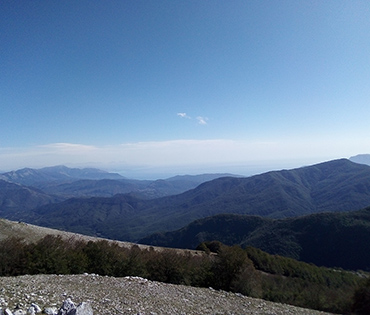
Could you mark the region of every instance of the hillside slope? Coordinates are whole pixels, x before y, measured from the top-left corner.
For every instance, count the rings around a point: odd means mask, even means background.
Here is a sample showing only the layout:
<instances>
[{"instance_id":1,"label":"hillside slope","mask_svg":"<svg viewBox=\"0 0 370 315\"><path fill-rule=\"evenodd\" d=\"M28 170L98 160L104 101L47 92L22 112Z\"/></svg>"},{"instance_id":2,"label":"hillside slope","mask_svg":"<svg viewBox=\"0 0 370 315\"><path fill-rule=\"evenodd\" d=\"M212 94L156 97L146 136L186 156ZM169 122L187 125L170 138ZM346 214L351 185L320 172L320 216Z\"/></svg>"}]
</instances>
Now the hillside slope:
<instances>
[{"instance_id":1,"label":"hillside slope","mask_svg":"<svg viewBox=\"0 0 370 315\"><path fill-rule=\"evenodd\" d=\"M23 306L35 302L43 307L47 303L58 304L57 300L52 301L47 298L58 299L62 298L61 289L76 298L84 298L88 290L88 300L92 301L93 296L101 297L98 301L93 300L99 314L122 313L132 314L132 306L137 305L139 313L157 311L161 314L178 313L178 306L187 314L209 313L213 314L220 306L220 313L233 310L235 314L244 314L247 310L240 299L244 297L240 294L227 293L226 291L239 292L272 301L297 305L304 307L343 313L351 309L355 290L364 284L363 273L341 271L318 267L288 258L270 255L252 247L243 250L239 247L218 246L217 254L208 254L204 252L174 249L164 249L87 237L58 231L0 219L0 272L4 281L1 286L2 290L2 299L0 307L6 302L8 307L14 307L21 302ZM248 298L248 312L281 314L287 312L291 313L294 309L280 304L275 305L268 302ZM190 296L184 300L177 295L172 296L170 291L156 294L159 284L152 281L159 281L205 287L212 287L223 291L169 285L168 287L182 288L179 293L184 295L184 291L198 292L194 301ZM114 276L122 280L137 281L142 290L134 298L134 305L128 307L128 297L135 283L128 283L129 289L119 290L115 285L119 280ZM234 305L223 299L219 300L217 306L209 304L210 296L198 296L203 292L217 292L224 296L234 296L239 298L239 302ZM41 284L44 289L35 291L35 279L40 278L48 281ZM4 277L10 275L35 274L44 274L40 276ZM315 312L296 308L298 314ZM118 292L123 292L126 298L117 300ZM166 302L161 308L153 308L153 304ZM103 282L111 279L109 287L104 287ZM258 301L263 302L255 309L252 304ZM45 285L52 290L46 294ZM58 274L56 278L45 274ZM66 276L71 273L81 274L74 276ZM90 292L93 283L98 285ZM51 234L63 237L44 236ZM25 240L14 240L14 236ZM150 281L137 277L147 277ZM120 281L120 289L125 285ZM261 305L270 305L266 309ZM202 299L205 305L199 304ZM243 306L239 310L236 305ZM62 279L67 279L65 284ZM164 293L165 299L161 300Z\"/></svg>"},{"instance_id":2,"label":"hillside slope","mask_svg":"<svg viewBox=\"0 0 370 315\"><path fill-rule=\"evenodd\" d=\"M89 179L77 180L70 182L63 182L58 181L54 182L39 183L35 185L48 194L58 195L64 197L111 197L117 194L123 194L130 193L140 198L149 199L153 199L171 195L179 194L194 188L205 181L209 178L209 180L221 177L223 174L203 174L205 175L187 176L179 176L167 179L151 180L145 180L123 179L118 180L108 179L93 180Z\"/></svg>"},{"instance_id":3,"label":"hillside slope","mask_svg":"<svg viewBox=\"0 0 370 315\"><path fill-rule=\"evenodd\" d=\"M218 215L195 221L183 228L174 232L158 233L138 241L143 244L168 247L187 248L194 248L202 242L216 240L228 245L253 246L269 253L293 258L320 266L333 267L339 267L350 270L356 270L360 269L370 271L370 207L359 211L336 213L323 213L294 218L275 220L252 216L242 215Z\"/></svg>"},{"instance_id":4,"label":"hillside slope","mask_svg":"<svg viewBox=\"0 0 370 315\"><path fill-rule=\"evenodd\" d=\"M5 181L0 179L0 217L5 217L9 216L16 217L20 217L22 212L26 212L34 208L39 207L43 205L57 202L63 200L57 197L46 194L42 191L38 189L32 187L28 187Z\"/></svg>"},{"instance_id":5,"label":"hillside slope","mask_svg":"<svg viewBox=\"0 0 370 315\"><path fill-rule=\"evenodd\" d=\"M174 230L182 227L197 219L223 213L258 215L273 218L282 218L299 216L326 211L344 211L357 210L370 205L370 167L358 164L342 159L296 169L270 172L246 178L225 177L204 183L193 189L178 195L149 200L142 200L132 196L120 195L109 198L72 199L58 204L48 205L24 213L22 217L13 217L9 218L16 220L20 219L43 226L55 227L115 239L134 241L156 232Z\"/></svg>"}]
</instances>

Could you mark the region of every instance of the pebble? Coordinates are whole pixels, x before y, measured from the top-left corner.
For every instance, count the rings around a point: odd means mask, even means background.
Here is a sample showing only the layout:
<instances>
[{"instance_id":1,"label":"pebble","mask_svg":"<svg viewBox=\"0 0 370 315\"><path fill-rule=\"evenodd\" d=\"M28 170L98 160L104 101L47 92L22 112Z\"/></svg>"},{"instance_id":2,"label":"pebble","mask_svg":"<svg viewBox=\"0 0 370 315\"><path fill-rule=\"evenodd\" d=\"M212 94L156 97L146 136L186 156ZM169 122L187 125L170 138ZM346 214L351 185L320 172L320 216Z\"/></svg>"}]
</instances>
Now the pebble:
<instances>
[{"instance_id":1,"label":"pebble","mask_svg":"<svg viewBox=\"0 0 370 315\"><path fill-rule=\"evenodd\" d=\"M177 314L196 315L200 314L205 315L218 314L233 315L265 315L269 314L280 315L292 314L307 315L317 315L325 313L282 304L269 302L244 296L240 294L231 294L227 292L213 289L167 284L152 281L139 277L132 277L118 278L84 274L82 275L67 275L63 276L49 275L28 275L17 277L0 277L1 298L0 303L2 308L0 315L15 315L9 310L14 310L17 304L23 303L22 310L28 310L33 302L48 315L58 315L58 310L55 306L61 306L64 300L83 304L75 304L76 315L91 315L92 313L106 315L132 315L136 314L149 315L169 315ZM59 315L68 314L67 310ZM41 312L35 310L36 315Z\"/></svg>"}]
</instances>

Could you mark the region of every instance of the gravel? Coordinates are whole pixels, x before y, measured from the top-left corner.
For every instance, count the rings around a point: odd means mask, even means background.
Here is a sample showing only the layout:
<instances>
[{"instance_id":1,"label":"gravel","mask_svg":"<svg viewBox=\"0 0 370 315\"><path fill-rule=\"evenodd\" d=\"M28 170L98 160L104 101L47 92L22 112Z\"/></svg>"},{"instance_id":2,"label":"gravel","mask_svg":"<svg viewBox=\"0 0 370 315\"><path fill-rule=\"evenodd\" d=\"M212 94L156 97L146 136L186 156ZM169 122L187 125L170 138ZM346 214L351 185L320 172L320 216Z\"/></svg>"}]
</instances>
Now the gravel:
<instances>
[{"instance_id":1,"label":"gravel","mask_svg":"<svg viewBox=\"0 0 370 315\"><path fill-rule=\"evenodd\" d=\"M238 314L264 314L268 315L291 314L329 314L327 313L251 298L238 294L215 290L211 288L198 288L180 285L167 284L151 281L138 277L129 277L119 278L87 274L82 275L28 275L16 277L0 277L0 307L12 309L19 305L26 310L31 303L35 303L43 309L47 307L60 307L65 299L69 297L77 304L84 302L90 302L95 315L99 314L110 315L127 314L134 315L138 314L145 315L185 314L190 315L221 314L225 315Z\"/></svg>"}]
</instances>

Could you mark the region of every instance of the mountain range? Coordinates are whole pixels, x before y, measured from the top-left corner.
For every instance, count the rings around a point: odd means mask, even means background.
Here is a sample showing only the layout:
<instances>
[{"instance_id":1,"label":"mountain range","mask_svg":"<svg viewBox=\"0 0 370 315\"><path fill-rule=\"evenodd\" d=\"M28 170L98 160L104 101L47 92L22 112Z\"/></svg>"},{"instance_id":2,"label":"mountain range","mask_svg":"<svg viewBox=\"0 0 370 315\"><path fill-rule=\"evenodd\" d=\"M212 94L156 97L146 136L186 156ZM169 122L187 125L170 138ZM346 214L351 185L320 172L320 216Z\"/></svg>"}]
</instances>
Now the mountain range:
<instances>
[{"instance_id":1,"label":"mountain range","mask_svg":"<svg viewBox=\"0 0 370 315\"><path fill-rule=\"evenodd\" d=\"M9 195L13 195L17 189L20 195L25 188L35 191L39 193L46 194L58 201L74 197L111 197L117 194L121 194L130 193L140 198L148 199L171 195L178 194L198 186L200 183L224 176L230 176L230 174L212 174L190 175L177 176L166 179L150 180L142 180L128 179L116 173L111 173L97 169L91 168L80 169L61 166L56 166L39 169L33 169L27 168L0 174L0 181L11 183L17 185L12 185L11 192L7 191L9 187L3 186L3 194ZM3 203L5 207L9 200L5 201L0 198L0 213L5 208L1 206ZM11 203L17 205L20 201L14 200L10 196Z\"/></svg>"},{"instance_id":2,"label":"mountain range","mask_svg":"<svg viewBox=\"0 0 370 315\"><path fill-rule=\"evenodd\" d=\"M0 217L95 236L118 240L181 248L195 248L200 242L217 240L229 245L254 246L273 254L281 255L321 265L355 269L370 270L369 226L370 198L370 166L341 159L290 170L273 171L249 177L234 177L227 174L208 174L196 176L181 176L155 181L142 181L127 179L98 179L104 173L93 169L73 170L63 167L50 168L38 170L23 170L2 174L0 181ZM157 198L161 194L169 194L177 190L184 192ZM112 194L124 188L127 193ZM22 184L31 181L35 187ZM119 175L108 173L107 177Z\"/></svg>"},{"instance_id":3,"label":"mountain range","mask_svg":"<svg viewBox=\"0 0 370 315\"><path fill-rule=\"evenodd\" d=\"M252 293L261 298L339 313L349 313L363 297L356 294L367 285L366 278L370 269L370 166L344 159L288 170L275 171L244 178L225 174L208 174L196 176L181 176L155 181L141 181L124 178L115 178L118 174L105 173L95 169L73 170L63 167L36 170L26 169L2 174L0 180L0 217L11 218L17 222L0 219L0 243L2 251L2 271L45 272L53 258L60 267L61 257L72 257L73 264L66 264L75 267L77 257L83 271L101 274L101 270L87 270L87 266L97 266L96 261L104 262L105 269L153 277L171 274L177 280L179 275L188 281L196 281L206 275L206 286L248 294ZM226 280L236 272L238 276L226 287L216 286ZM86 235L110 238L112 242L92 237ZM79 252L71 255L71 248L78 248ZM136 245L115 240L135 241ZM32 224L57 228L53 230ZM190 265L183 264L190 256ZM67 230L85 235L70 234ZM206 252L190 251L195 248ZM179 252L181 259L174 258ZM133 273L128 267L140 273Z\"/></svg>"},{"instance_id":4,"label":"mountain range","mask_svg":"<svg viewBox=\"0 0 370 315\"><path fill-rule=\"evenodd\" d=\"M65 166L61 165L59 166L47 167L39 169L26 168L1 174L0 175L0 179L19 184L23 185L32 186L36 186L42 183L59 182L68 182L81 179L124 179L124 177L116 173L110 173L99 169L91 168L86 168L82 169L76 168L69 168Z\"/></svg>"},{"instance_id":5,"label":"mountain range","mask_svg":"<svg viewBox=\"0 0 370 315\"><path fill-rule=\"evenodd\" d=\"M370 205L370 166L357 164L345 159L340 159L305 167L289 170L275 171L244 178L224 177L205 182L194 188L180 194L153 199L143 199L131 194L119 194L112 197L72 198L59 203L49 204L30 210L24 211L15 217L8 213L7 219L22 220L39 225L126 241L136 241L156 232L176 230L190 223L195 220L219 214L245 214L273 218L295 217L322 212L339 212L356 210L364 208Z\"/></svg>"}]
</instances>

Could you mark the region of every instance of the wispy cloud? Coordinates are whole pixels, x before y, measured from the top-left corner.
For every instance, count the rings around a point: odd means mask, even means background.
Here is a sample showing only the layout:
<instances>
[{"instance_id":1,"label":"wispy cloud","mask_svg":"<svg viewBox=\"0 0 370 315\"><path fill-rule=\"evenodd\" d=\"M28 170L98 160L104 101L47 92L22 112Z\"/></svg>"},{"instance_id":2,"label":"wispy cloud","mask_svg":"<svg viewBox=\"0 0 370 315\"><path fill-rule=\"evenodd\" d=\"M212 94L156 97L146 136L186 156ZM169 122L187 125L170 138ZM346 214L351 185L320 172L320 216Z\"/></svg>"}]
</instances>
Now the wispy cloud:
<instances>
[{"instance_id":1,"label":"wispy cloud","mask_svg":"<svg viewBox=\"0 0 370 315\"><path fill-rule=\"evenodd\" d=\"M198 124L202 125L206 125L208 120L208 118L200 116L198 116L195 118L198 122ZM180 112L176 114L178 115L176 116L182 117L180 118L192 119L192 117L188 115L186 115L188 114L184 112Z\"/></svg>"},{"instance_id":2,"label":"wispy cloud","mask_svg":"<svg viewBox=\"0 0 370 315\"><path fill-rule=\"evenodd\" d=\"M185 118L190 119L192 118L185 113L177 113L177 117L178 116L182 118Z\"/></svg>"},{"instance_id":3,"label":"wispy cloud","mask_svg":"<svg viewBox=\"0 0 370 315\"><path fill-rule=\"evenodd\" d=\"M89 145L78 144L66 143L54 143L45 145L40 145L37 147L48 150L52 152L56 152L70 154L77 153L79 154L85 152L91 152L97 149L97 147Z\"/></svg>"},{"instance_id":4,"label":"wispy cloud","mask_svg":"<svg viewBox=\"0 0 370 315\"><path fill-rule=\"evenodd\" d=\"M199 124L204 125L206 125L208 120L208 118L200 116L199 116L195 119L197 119Z\"/></svg>"}]
</instances>

